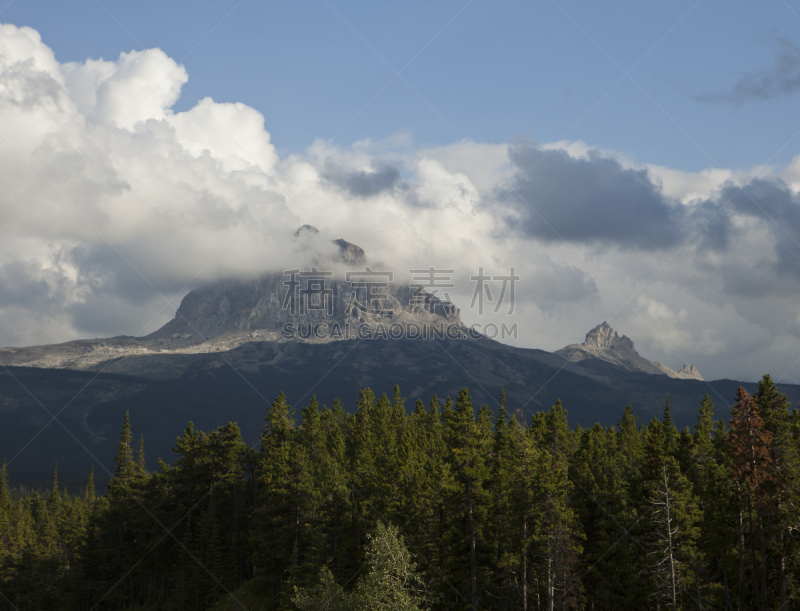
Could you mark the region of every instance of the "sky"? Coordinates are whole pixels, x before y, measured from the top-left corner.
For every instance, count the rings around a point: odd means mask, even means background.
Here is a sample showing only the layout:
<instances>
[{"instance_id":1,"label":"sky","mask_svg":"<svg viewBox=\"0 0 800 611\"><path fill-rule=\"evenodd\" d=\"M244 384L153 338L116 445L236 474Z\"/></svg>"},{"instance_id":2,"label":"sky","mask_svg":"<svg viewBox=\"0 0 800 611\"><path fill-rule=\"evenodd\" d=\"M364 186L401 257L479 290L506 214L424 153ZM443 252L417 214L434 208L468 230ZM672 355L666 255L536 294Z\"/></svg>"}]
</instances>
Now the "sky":
<instances>
[{"instance_id":1,"label":"sky","mask_svg":"<svg viewBox=\"0 0 800 611\"><path fill-rule=\"evenodd\" d=\"M14 2L0 4L0 311L0 345L32 345L88 337L147 334L171 318L188 289L224 277L281 271L310 261L291 235L306 222L331 238L344 238L363 247L371 260L395 269L400 282L412 269L453 269L451 295L467 323L518 324L514 345L552 350L581 341L587 331L604 320L633 339L641 354L675 368L694 363L706 378L758 379L766 371L782 381L800 383L800 114L800 1L640 3L636 2L442 3L250 2ZM513 308L476 307L473 276L481 270L499 279L513 268L518 277Z\"/></svg>"}]
</instances>

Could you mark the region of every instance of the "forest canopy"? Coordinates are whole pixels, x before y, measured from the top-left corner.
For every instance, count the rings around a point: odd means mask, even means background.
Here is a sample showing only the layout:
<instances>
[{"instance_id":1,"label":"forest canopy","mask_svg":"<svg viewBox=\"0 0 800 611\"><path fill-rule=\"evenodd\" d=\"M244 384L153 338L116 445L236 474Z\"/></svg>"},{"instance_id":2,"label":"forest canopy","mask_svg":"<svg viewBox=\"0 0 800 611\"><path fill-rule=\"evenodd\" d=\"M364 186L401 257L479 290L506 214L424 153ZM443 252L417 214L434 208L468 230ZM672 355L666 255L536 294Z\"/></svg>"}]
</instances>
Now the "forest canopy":
<instances>
[{"instance_id":1,"label":"forest canopy","mask_svg":"<svg viewBox=\"0 0 800 611\"><path fill-rule=\"evenodd\" d=\"M766 374L752 397L740 387L728 423L715 419L711 397L700 398L695 426L680 431L675 428L667 395L663 418L640 424L631 406L624 408L617 426L570 427L561 401L527 420L501 397L495 408L473 406L469 391L408 409L398 387L391 398L362 390L351 414L337 398L328 408L313 398L308 405L292 407L282 393L267 409L259 444L249 448L234 422L203 433L189 424L174 444L175 462L148 469L143 438L136 441L128 416L122 426L114 474L104 495L96 494L92 473L82 494L71 494L59 487L57 469L48 494L22 494L9 488L5 463L0 476L0 609L195 609L334 610L387 609L422 610L515 609L793 609L800 605L800 416Z\"/></svg>"}]
</instances>

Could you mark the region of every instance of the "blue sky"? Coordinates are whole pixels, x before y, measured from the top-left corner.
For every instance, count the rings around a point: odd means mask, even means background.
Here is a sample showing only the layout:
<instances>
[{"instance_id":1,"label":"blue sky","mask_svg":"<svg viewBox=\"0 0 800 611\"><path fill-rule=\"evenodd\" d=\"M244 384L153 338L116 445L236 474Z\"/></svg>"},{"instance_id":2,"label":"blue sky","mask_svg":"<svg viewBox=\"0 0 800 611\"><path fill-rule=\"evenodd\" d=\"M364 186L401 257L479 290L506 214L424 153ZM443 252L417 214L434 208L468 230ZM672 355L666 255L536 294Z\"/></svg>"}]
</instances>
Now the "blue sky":
<instances>
[{"instance_id":1,"label":"blue sky","mask_svg":"<svg viewBox=\"0 0 800 611\"><path fill-rule=\"evenodd\" d=\"M800 3L776 1L753 3L709 0L665 3L515 2L407 2L403 3L303 2L282 3L230 2L39 2L16 0L0 16L1 21L36 28L61 62L100 58L111 60L132 49L158 47L186 66L190 79L174 109L185 111L206 95L218 102L241 101L262 112L279 152L302 151L317 138L334 139L341 144L406 132L419 144L445 144L463 138L499 144L524 134L541 143L567 138L619 152L637 161L696 171L709 167L749 167L768 161L785 165L800 147L797 141L785 143L800 126L795 94L739 104L699 102L696 96L728 90L746 72L772 69L777 37L793 38L800 29ZM399 78L390 78L412 59Z\"/></svg>"}]
</instances>

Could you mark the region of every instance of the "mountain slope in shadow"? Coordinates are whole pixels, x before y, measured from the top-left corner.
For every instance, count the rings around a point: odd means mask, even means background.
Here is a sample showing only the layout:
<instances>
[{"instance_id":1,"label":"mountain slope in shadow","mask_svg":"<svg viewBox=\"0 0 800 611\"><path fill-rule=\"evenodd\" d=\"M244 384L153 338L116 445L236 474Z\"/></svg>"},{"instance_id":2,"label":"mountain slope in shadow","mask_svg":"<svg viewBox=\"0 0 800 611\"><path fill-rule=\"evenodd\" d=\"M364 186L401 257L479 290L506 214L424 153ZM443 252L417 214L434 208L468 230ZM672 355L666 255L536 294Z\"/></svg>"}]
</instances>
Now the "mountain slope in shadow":
<instances>
[{"instance_id":1,"label":"mountain slope in shadow","mask_svg":"<svg viewBox=\"0 0 800 611\"><path fill-rule=\"evenodd\" d=\"M250 342L225 353L194 355L180 376L164 379L73 370L11 367L0 373L0 457L13 460L9 467L14 483L45 484L50 481L54 462L58 460L60 480L68 485L82 482L92 464L100 482L112 472L119 432L126 411L130 412L135 441L143 434L148 462L153 468L157 458L172 461L171 446L190 420L202 431L233 421L238 423L247 442L256 444L268 405L282 390L296 407L307 404L313 394L329 406L337 396L352 411L360 389L370 386L376 394L391 393L398 383L409 410L419 398L427 405L432 396L454 396L463 385L469 388L476 405L486 403L495 410L501 389L505 387L510 411L521 410L526 417L562 399L572 425L616 424L628 402L632 404L641 424L662 415L666 396L669 392L675 422L681 428L693 424L699 400L708 392L716 406L716 416L727 419L736 389L740 384L754 392L755 384L724 380L709 382L624 371L603 360L584 360L577 366L544 351L514 348L488 340L349 340L320 344L293 342ZM794 404L800 399L800 385L779 385ZM56 422L49 417L62 409ZM172 357L155 355L157 361Z\"/></svg>"}]
</instances>

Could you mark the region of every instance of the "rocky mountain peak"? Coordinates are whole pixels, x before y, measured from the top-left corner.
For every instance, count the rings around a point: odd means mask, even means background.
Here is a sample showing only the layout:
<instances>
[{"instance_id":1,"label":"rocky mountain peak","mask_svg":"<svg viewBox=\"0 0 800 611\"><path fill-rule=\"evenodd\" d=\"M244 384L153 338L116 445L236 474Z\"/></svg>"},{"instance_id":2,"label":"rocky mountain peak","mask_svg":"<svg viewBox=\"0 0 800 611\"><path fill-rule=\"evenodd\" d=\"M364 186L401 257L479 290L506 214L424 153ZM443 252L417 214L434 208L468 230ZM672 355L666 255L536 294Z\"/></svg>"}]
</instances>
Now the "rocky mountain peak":
<instances>
[{"instance_id":1,"label":"rocky mountain peak","mask_svg":"<svg viewBox=\"0 0 800 611\"><path fill-rule=\"evenodd\" d=\"M642 357L635 349L633 341L625 335L621 336L605 321L586 334L583 344L572 344L555 352L559 356L570 362L605 362L633 373L644 373L667 376L673 378L704 380L694 365L684 365L680 371L676 371L665 365Z\"/></svg>"},{"instance_id":2,"label":"rocky mountain peak","mask_svg":"<svg viewBox=\"0 0 800 611\"><path fill-rule=\"evenodd\" d=\"M678 371L679 377L687 379L692 379L701 380L705 379L701 375L698 369L695 365L684 364L682 368Z\"/></svg>"},{"instance_id":3,"label":"rocky mountain peak","mask_svg":"<svg viewBox=\"0 0 800 611\"><path fill-rule=\"evenodd\" d=\"M362 265L367 262L365 251L358 246L342 239L336 239L332 242L339 247L341 257L345 263L355 265Z\"/></svg>"},{"instance_id":4,"label":"rocky mountain peak","mask_svg":"<svg viewBox=\"0 0 800 611\"><path fill-rule=\"evenodd\" d=\"M630 351L637 354L632 341L626 336L619 336L605 320L586 334L584 343L582 344L585 348L595 350L609 350L609 349Z\"/></svg>"},{"instance_id":5,"label":"rocky mountain peak","mask_svg":"<svg viewBox=\"0 0 800 611\"><path fill-rule=\"evenodd\" d=\"M308 224L304 224L304 225L297 229L297 230L294 234L295 237L302 237L308 235L319 235L320 231L315 227Z\"/></svg>"},{"instance_id":6,"label":"rocky mountain peak","mask_svg":"<svg viewBox=\"0 0 800 611\"><path fill-rule=\"evenodd\" d=\"M360 247L341 238L332 240L332 243L339 247L339 255L342 261L349 265L364 265L367 261L365 251ZM303 238L319 236L321 232L317 228L309 224L305 224L298 229L294 234L295 238Z\"/></svg>"},{"instance_id":7,"label":"rocky mountain peak","mask_svg":"<svg viewBox=\"0 0 800 611\"><path fill-rule=\"evenodd\" d=\"M336 239L331 241L339 250L333 261L328 259L329 249L325 249L325 258L316 260L310 270L267 273L256 279L224 279L193 290L184 297L174 319L145 339L170 341L172 346L196 345L218 337L249 340L253 337L275 340L292 338L311 341L348 338L357 335L359 329L392 325L401 331L408 326L462 329L459 309L452 304L428 293L417 294L412 287L387 280L378 274L370 286L362 276L373 273L362 248L343 239ZM310 240L323 239L318 229L310 225L303 225L294 234L296 239ZM352 282L345 274L334 275L328 264L338 261L362 275ZM328 337L319 329L335 329ZM306 335L293 331L301 328Z\"/></svg>"}]
</instances>

